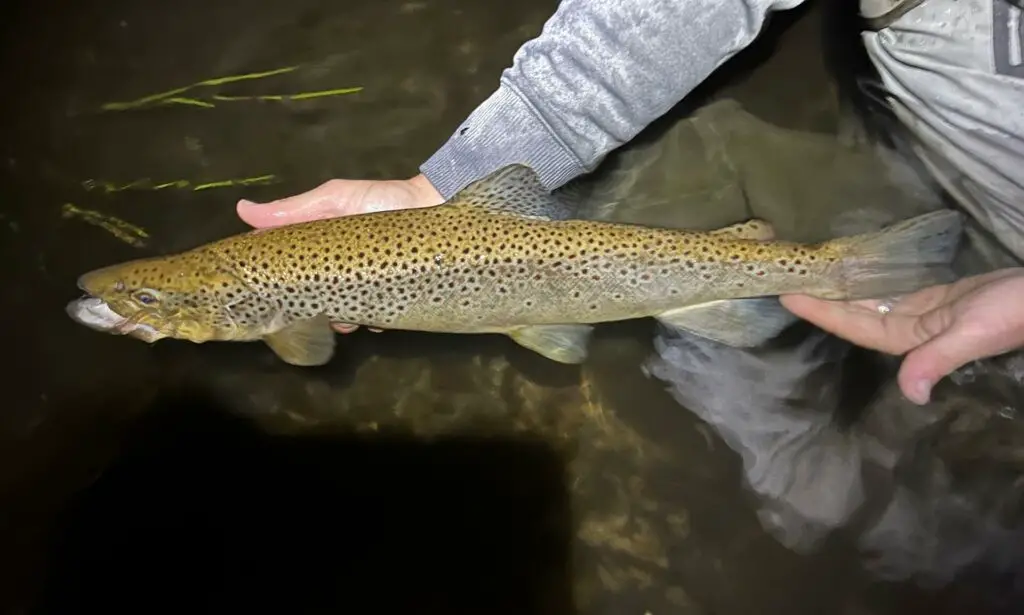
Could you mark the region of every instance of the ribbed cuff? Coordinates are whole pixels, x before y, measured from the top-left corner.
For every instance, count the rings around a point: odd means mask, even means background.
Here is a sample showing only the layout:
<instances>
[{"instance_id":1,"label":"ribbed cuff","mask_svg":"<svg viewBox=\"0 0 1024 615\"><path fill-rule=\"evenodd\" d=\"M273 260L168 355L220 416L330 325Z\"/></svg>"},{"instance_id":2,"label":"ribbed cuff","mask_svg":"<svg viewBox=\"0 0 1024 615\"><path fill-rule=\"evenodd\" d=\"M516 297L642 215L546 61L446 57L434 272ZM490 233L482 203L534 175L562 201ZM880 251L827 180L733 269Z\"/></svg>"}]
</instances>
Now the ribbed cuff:
<instances>
[{"instance_id":1,"label":"ribbed cuff","mask_svg":"<svg viewBox=\"0 0 1024 615\"><path fill-rule=\"evenodd\" d=\"M546 187L551 191L587 171L576 156L566 148L524 98L509 84L503 81L497 90L472 112L443 146L421 165L420 170L444 198L448 199L469 184L511 164L523 164L532 168Z\"/></svg>"}]
</instances>

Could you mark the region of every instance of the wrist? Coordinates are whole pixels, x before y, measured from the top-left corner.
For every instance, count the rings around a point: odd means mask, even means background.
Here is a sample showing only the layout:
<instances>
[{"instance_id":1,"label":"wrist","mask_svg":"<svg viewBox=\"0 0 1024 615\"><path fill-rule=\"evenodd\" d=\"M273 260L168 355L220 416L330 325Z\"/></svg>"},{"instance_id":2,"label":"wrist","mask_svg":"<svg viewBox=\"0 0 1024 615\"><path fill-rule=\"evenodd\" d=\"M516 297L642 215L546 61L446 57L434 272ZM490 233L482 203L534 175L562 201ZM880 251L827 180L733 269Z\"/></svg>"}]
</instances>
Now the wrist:
<instances>
[{"instance_id":1,"label":"wrist","mask_svg":"<svg viewBox=\"0 0 1024 615\"><path fill-rule=\"evenodd\" d=\"M444 198L425 175L421 173L408 179L407 183L413 194L415 207L426 207L438 205L444 202Z\"/></svg>"},{"instance_id":2,"label":"wrist","mask_svg":"<svg viewBox=\"0 0 1024 615\"><path fill-rule=\"evenodd\" d=\"M533 106L511 85L503 81L497 90L476 108L443 145L420 166L420 170L444 198L450 198L468 185L512 164L518 164L530 167L547 190L555 189L589 170L553 131L545 120L538 115Z\"/></svg>"}]
</instances>

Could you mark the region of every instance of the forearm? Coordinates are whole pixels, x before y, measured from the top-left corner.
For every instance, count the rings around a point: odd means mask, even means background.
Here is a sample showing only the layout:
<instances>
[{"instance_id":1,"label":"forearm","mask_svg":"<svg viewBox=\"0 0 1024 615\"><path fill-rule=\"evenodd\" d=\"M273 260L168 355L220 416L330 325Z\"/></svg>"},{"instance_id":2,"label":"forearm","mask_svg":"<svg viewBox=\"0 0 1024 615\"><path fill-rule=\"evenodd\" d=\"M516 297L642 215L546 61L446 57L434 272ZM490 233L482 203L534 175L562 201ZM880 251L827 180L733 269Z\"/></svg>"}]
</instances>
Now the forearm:
<instances>
[{"instance_id":1,"label":"forearm","mask_svg":"<svg viewBox=\"0 0 1024 615\"><path fill-rule=\"evenodd\" d=\"M715 69L755 39L770 11L792 8L805 0L563 0L540 36L524 44L514 56L513 65L503 72L498 89L462 123L451 137L420 169L446 199L469 183L513 162L531 166L550 190L594 169L607 153L625 143L687 95Z\"/></svg>"}]
</instances>

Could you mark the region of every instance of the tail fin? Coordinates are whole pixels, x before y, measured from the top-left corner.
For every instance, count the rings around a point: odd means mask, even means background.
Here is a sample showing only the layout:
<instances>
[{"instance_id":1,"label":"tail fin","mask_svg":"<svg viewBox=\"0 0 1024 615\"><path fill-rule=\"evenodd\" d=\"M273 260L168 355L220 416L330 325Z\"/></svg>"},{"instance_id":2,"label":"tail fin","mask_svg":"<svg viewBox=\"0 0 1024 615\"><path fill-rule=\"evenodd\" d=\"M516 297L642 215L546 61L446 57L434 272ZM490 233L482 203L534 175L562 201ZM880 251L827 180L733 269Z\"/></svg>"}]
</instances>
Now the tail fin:
<instances>
[{"instance_id":1,"label":"tail fin","mask_svg":"<svg viewBox=\"0 0 1024 615\"><path fill-rule=\"evenodd\" d=\"M958 248L963 229L963 218L957 211L948 209L928 213L900 222L877 232L832 240L827 244L843 252L841 264L842 271L834 298L848 300L875 298L908 293L927 287L952 281L955 277L951 265Z\"/></svg>"}]
</instances>

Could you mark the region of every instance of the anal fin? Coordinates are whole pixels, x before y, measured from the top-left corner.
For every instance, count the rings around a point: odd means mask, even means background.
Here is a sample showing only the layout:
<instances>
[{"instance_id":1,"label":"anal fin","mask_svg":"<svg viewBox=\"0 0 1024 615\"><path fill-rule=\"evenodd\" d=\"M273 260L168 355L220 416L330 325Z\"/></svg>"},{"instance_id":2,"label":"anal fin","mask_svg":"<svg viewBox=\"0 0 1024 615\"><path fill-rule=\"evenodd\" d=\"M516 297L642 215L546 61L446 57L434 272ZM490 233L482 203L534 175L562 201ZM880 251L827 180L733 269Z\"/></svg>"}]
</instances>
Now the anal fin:
<instances>
[{"instance_id":1,"label":"anal fin","mask_svg":"<svg viewBox=\"0 0 1024 615\"><path fill-rule=\"evenodd\" d=\"M335 347L335 334L326 315L321 315L311 319L295 322L279 331L265 336L263 340L282 360L289 364L303 367L324 365L332 358Z\"/></svg>"},{"instance_id":2,"label":"anal fin","mask_svg":"<svg viewBox=\"0 0 1024 615\"><path fill-rule=\"evenodd\" d=\"M518 328L508 333L509 337L522 346L556 362L567 364L578 364L583 362L588 355L587 346L593 329L593 325L577 324L565 325L537 325Z\"/></svg>"},{"instance_id":3,"label":"anal fin","mask_svg":"<svg viewBox=\"0 0 1024 615\"><path fill-rule=\"evenodd\" d=\"M657 321L733 347L756 347L775 337L791 324L797 321L797 317L784 308L775 296L715 301L672 310L656 316Z\"/></svg>"}]
</instances>

